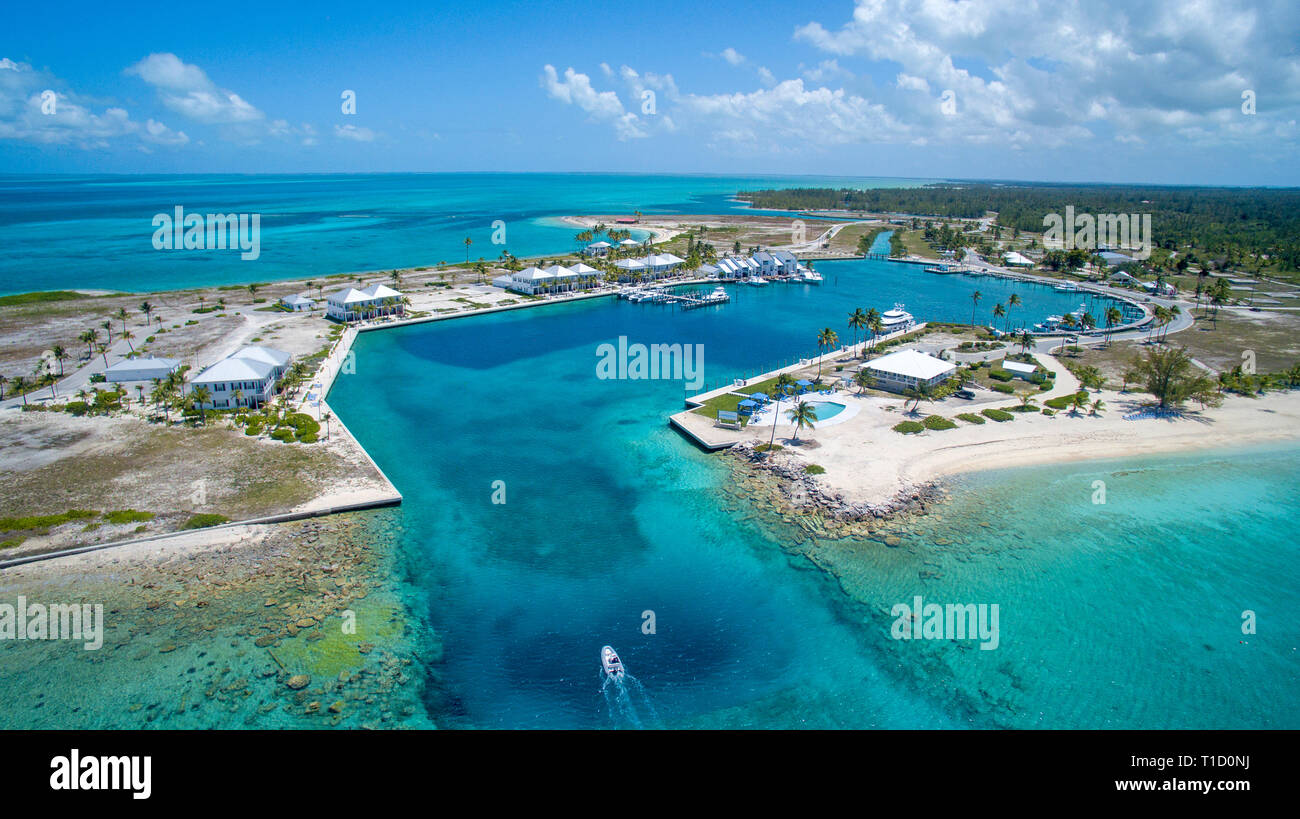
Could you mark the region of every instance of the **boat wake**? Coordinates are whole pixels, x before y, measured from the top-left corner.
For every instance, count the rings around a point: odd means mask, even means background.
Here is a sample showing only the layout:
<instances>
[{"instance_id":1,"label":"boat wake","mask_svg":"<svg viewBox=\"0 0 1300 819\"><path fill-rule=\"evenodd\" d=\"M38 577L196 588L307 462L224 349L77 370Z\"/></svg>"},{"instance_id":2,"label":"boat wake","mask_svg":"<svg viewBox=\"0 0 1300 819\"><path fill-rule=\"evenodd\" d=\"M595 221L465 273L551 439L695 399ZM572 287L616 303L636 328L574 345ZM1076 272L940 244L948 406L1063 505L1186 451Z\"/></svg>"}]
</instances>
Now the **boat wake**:
<instances>
[{"instance_id":1,"label":"boat wake","mask_svg":"<svg viewBox=\"0 0 1300 819\"><path fill-rule=\"evenodd\" d=\"M640 681L629 673L624 672L620 679L605 675L601 690L606 703L609 719L615 728L628 727L637 730L646 729L648 720L650 727L658 727L659 719L656 709Z\"/></svg>"}]
</instances>

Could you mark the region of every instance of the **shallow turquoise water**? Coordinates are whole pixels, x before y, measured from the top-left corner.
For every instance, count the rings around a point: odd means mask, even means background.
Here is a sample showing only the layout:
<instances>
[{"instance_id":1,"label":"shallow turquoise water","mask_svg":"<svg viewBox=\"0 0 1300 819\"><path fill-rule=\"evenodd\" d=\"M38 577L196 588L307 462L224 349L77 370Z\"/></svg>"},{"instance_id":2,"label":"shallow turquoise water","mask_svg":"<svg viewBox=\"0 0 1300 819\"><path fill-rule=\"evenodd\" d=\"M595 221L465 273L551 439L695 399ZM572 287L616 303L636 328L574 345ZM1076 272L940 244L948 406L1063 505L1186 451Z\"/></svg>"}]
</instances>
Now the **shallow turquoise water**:
<instances>
[{"instance_id":1,"label":"shallow turquoise water","mask_svg":"<svg viewBox=\"0 0 1300 819\"><path fill-rule=\"evenodd\" d=\"M729 213L743 209L732 197L737 190L784 186L837 185L909 186L934 180L667 175L442 173L404 174L0 176L0 244L8 250L0 259L0 294L69 288L97 288L138 291L259 282L466 260L465 237L472 240L469 259L496 260L505 249L518 256L574 252L578 228L560 223L558 217L577 214ZM172 214L178 205L187 213L260 213L260 257L244 261L231 250L154 250L154 215Z\"/></svg>"},{"instance_id":2,"label":"shallow turquoise water","mask_svg":"<svg viewBox=\"0 0 1300 819\"><path fill-rule=\"evenodd\" d=\"M723 509L719 491L731 477L720 460L694 450L665 424L685 393L681 382L597 379L595 347L626 335L630 342L704 344L707 378L713 382L815 351L816 329L840 325L849 308L906 299L920 318L962 318L971 285L988 293L1002 282L953 281L896 264L863 261L823 265L826 285L744 288L724 307L690 311L596 300L363 334L357 342L357 373L338 379L329 401L403 492L400 543L433 628L445 638L445 660L436 670L445 694L432 718L441 724L507 727L743 726L748 727L1296 727L1297 556L1285 532L1297 509L1300 451L1224 454L988 474L964 481L937 518L923 520L896 550L871 542L826 545L818 562L835 564L837 579L787 549L791 535L745 509ZM918 595L942 603L998 603L1003 610L1001 648L985 652L963 643L890 640L890 607ZM612 643L641 684L625 700L600 689L598 650ZM1042 315L1079 296L1019 285L1027 315ZM1239 634L1243 609L1260 613L1260 635ZM1095 478L1109 482L1108 504L1090 503ZM654 612L654 634L643 632L645 612Z\"/></svg>"}]
</instances>

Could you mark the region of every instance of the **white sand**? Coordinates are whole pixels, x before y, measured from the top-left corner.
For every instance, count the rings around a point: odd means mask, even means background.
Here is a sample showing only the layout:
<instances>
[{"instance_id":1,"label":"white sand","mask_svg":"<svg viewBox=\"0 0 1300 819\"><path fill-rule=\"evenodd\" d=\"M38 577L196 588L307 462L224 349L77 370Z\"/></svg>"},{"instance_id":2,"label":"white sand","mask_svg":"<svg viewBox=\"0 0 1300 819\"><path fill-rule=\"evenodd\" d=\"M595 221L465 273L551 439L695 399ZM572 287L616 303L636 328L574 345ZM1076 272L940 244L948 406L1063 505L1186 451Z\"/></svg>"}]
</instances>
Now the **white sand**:
<instances>
[{"instance_id":1,"label":"white sand","mask_svg":"<svg viewBox=\"0 0 1300 819\"><path fill-rule=\"evenodd\" d=\"M799 457L827 469L818 481L850 502L881 503L912 487L946 476L965 472L1039 464L1253 445L1300 440L1300 392L1275 393L1261 398L1227 397L1222 407L1188 411L1184 417L1125 420L1123 416L1138 409L1150 397L1106 391L1099 395L1107 407L1101 416L1025 413L1008 422L974 425L958 420L956 429L905 435L889 428L908 417L901 413L901 401L876 398L852 398L865 404L855 418L844 424L800 435L818 442L817 448L791 448ZM965 409L950 399L941 405L922 406L922 416L934 412L950 418ZM778 426L778 442L789 433Z\"/></svg>"}]
</instances>

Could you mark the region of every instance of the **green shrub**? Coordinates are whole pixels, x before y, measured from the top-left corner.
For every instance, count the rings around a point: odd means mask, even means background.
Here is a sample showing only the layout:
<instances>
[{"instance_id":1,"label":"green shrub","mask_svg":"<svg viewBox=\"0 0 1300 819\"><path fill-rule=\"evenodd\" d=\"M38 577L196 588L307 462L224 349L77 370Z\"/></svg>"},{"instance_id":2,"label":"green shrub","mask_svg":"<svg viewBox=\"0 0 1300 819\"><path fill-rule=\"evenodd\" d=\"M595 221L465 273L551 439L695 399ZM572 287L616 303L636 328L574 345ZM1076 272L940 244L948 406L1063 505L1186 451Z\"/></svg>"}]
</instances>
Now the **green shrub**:
<instances>
[{"instance_id":1,"label":"green shrub","mask_svg":"<svg viewBox=\"0 0 1300 819\"><path fill-rule=\"evenodd\" d=\"M981 411L981 414L993 421L1002 422L1013 420L1014 414L1002 410L989 408Z\"/></svg>"},{"instance_id":2,"label":"green shrub","mask_svg":"<svg viewBox=\"0 0 1300 819\"><path fill-rule=\"evenodd\" d=\"M145 511L139 511L131 509L106 512L102 517L107 523L114 524L140 523L152 521L155 517L154 513Z\"/></svg>"},{"instance_id":3,"label":"green shrub","mask_svg":"<svg viewBox=\"0 0 1300 819\"><path fill-rule=\"evenodd\" d=\"M189 518L181 527L183 529L200 529L225 523L229 520L226 516L214 513L196 513Z\"/></svg>"},{"instance_id":4,"label":"green shrub","mask_svg":"<svg viewBox=\"0 0 1300 819\"><path fill-rule=\"evenodd\" d=\"M83 416L89 411L90 407L85 401L73 401L68 403L65 407L66 412L75 416Z\"/></svg>"},{"instance_id":5,"label":"green shrub","mask_svg":"<svg viewBox=\"0 0 1300 819\"><path fill-rule=\"evenodd\" d=\"M1051 380L1044 380L1039 386L1039 391L1050 391L1054 386L1054 382Z\"/></svg>"},{"instance_id":6,"label":"green shrub","mask_svg":"<svg viewBox=\"0 0 1300 819\"><path fill-rule=\"evenodd\" d=\"M973 413L961 413L956 416L956 418L969 423L980 425L986 423L985 418Z\"/></svg>"},{"instance_id":7,"label":"green shrub","mask_svg":"<svg viewBox=\"0 0 1300 819\"><path fill-rule=\"evenodd\" d=\"M12 517L0 518L0 531L45 530L75 520L99 517L99 512L91 510L83 510L73 509L62 513L22 517Z\"/></svg>"},{"instance_id":8,"label":"green shrub","mask_svg":"<svg viewBox=\"0 0 1300 819\"><path fill-rule=\"evenodd\" d=\"M1047 408L1042 408L1041 414L1045 415L1050 417L1056 414L1054 410Z\"/></svg>"},{"instance_id":9,"label":"green shrub","mask_svg":"<svg viewBox=\"0 0 1300 819\"><path fill-rule=\"evenodd\" d=\"M784 448L782 445L770 444L761 444L755 447L756 452L780 451Z\"/></svg>"},{"instance_id":10,"label":"green shrub","mask_svg":"<svg viewBox=\"0 0 1300 819\"><path fill-rule=\"evenodd\" d=\"M1014 378L1014 374L1009 371L1000 368L990 369L989 377L1004 382L1008 382Z\"/></svg>"},{"instance_id":11,"label":"green shrub","mask_svg":"<svg viewBox=\"0 0 1300 819\"><path fill-rule=\"evenodd\" d=\"M293 429L289 427L280 427L270 433L270 437L278 441L286 443L292 443L295 439L296 435Z\"/></svg>"},{"instance_id":12,"label":"green shrub","mask_svg":"<svg viewBox=\"0 0 1300 819\"><path fill-rule=\"evenodd\" d=\"M1047 400L1045 403L1047 407L1057 410L1066 409L1073 404L1074 395L1067 395ZM1082 390L1076 394L1081 394L1087 397L1087 392Z\"/></svg>"},{"instance_id":13,"label":"green shrub","mask_svg":"<svg viewBox=\"0 0 1300 819\"><path fill-rule=\"evenodd\" d=\"M245 428L245 435L250 436L256 436L261 434L262 430L262 425L260 421L256 420L253 420L248 422L247 426Z\"/></svg>"},{"instance_id":14,"label":"green shrub","mask_svg":"<svg viewBox=\"0 0 1300 819\"><path fill-rule=\"evenodd\" d=\"M905 434L913 434L922 432L925 428L924 424L913 421L904 421L892 427L893 431Z\"/></svg>"},{"instance_id":15,"label":"green shrub","mask_svg":"<svg viewBox=\"0 0 1300 819\"><path fill-rule=\"evenodd\" d=\"M925 428L932 430L941 430L954 429L957 425L952 421L940 415L934 414L926 417L922 422Z\"/></svg>"},{"instance_id":16,"label":"green shrub","mask_svg":"<svg viewBox=\"0 0 1300 819\"><path fill-rule=\"evenodd\" d=\"M1013 385L1006 383L997 383L992 385L991 384L991 389L998 392L1008 394L1014 394L1015 390Z\"/></svg>"},{"instance_id":17,"label":"green shrub","mask_svg":"<svg viewBox=\"0 0 1300 819\"><path fill-rule=\"evenodd\" d=\"M811 464L805 467L804 472L807 474L814 475L825 474L825 469L821 465Z\"/></svg>"}]
</instances>

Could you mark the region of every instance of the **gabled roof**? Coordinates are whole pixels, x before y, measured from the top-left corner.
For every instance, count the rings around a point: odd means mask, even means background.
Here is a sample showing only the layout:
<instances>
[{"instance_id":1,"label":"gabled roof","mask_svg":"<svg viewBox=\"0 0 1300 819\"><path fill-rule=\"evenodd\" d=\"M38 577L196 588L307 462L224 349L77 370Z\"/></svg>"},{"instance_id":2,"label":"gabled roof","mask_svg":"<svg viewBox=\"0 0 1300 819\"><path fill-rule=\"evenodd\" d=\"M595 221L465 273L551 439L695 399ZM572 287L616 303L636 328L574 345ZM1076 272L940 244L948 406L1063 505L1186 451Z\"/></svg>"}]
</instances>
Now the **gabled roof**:
<instances>
[{"instance_id":1,"label":"gabled roof","mask_svg":"<svg viewBox=\"0 0 1300 819\"><path fill-rule=\"evenodd\" d=\"M363 291L348 287L331 294L328 298L328 302L347 305L345 304L370 301L372 297Z\"/></svg>"},{"instance_id":2,"label":"gabled roof","mask_svg":"<svg viewBox=\"0 0 1300 819\"><path fill-rule=\"evenodd\" d=\"M588 249L607 248L613 247L610 243L603 241L599 241L588 245Z\"/></svg>"},{"instance_id":3,"label":"gabled roof","mask_svg":"<svg viewBox=\"0 0 1300 819\"><path fill-rule=\"evenodd\" d=\"M286 366L291 359L291 355L286 352L258 345L244 347L232 354L228 358L236 358L249 359L264 362L276 366Z\"/></svg>"},{"instance_id":4,"label":"gabled roof","mask_svg":"<svg viewBox=\"0 0 1300 819\"><path fill-rule=\"evenodd\" d=\"M121 360L106 368L106 373L111 374L128 371L148 369L165 369L169 371L179 366L180 362L177 360L150 356L138 358Z\"/></svg>"},{"instance_id":5,"label":"gabled roof","mask_svg":"<svg viewBox=\"0 0 1300 819\"><path fill-rule=\"evenodd\" d=\"M559 265L553 265L550 267L546 268L545 272L556 278L570 278L577 275L574 271L566 267Z\"/></svg>"},{"instance_id":6,"label":"gabled roof","mask_svg":"<svg viewBox=\"0 0 1300 819\"><path fill-rule=\"evenodd\" d=\"M384 298L401 298L402 294L398 291L388 287L380 283L376 283L360 291L373 299Z\"/></svg>"},{"instance_id":7,"label":"gabled roof","mask_svg":"<svg viewBox=\"0 0 1300 819\"><path fill-rule=\"evenodd\" d=\"M586 275L600 272L597 269L580 262L569 268L571 271L580 275Z\"/></svg>"},{"instance_id":8,"label":"gabled roof","mask_svg":"<svg viewBox=\"0 0 1300 819\"><path fill-rule=\"evenodd\" d=\"M866 367L874 370L926 380L942 375L955 369L955 365L925 353L910 349L889 354L867 362Z\"/></svg>"},{"instance_id":9,"label":"gabled roof","mask_svg":"<svg viewBox=\"0 0 1300 819\"><path fill-rule=\"evenodd\" d=\"M296 294L280 298L281 302L289 305L304 304L314 304L315 300L300 294Z\"/></svg>"},{"instance_id":10,"label":"gabled roof","mask_svg":"<svg viewBox=\"0 0 1300 819\"><path fill-rule=\"evenodd\" d=\"M220 361L206 369L192 380L192 384L213 383L231 381L260 381L270 377L275 366L267 362L244 358L228 358Z\"/></svg>"},{"instance_id":11,"label":"gabled roof","mask_svg":"<svg viewBox=\"0 0 1300 819\"><path fill-rule=\"evenodd\" d=\"M636 259L622 259L615 262L615 265L620 268L630 270L637 270L644 269L647 265L644 260Z\"/></svg>"},{"instance_id":12,"label":"gabled roof","mask_svg":"<svg viewBox=\"0 0 1300 819\"><path fill-rule=\"evenodd\" d=\"M638 244L642 244L636 240L628 239L622 240L619 244L622 246L640 245Z\"/></svg>"},{"instance_id":13,"label":"gabled roof","mask_svg":"<svg viewBox=\"0 0 1300 819\"><path fill-rule=\"evenodd\" d=\"M512 274L512 278L517 281L536 281L554 278L553 274L536 267L530 267Z\"/></svg>"}]
</instances>

